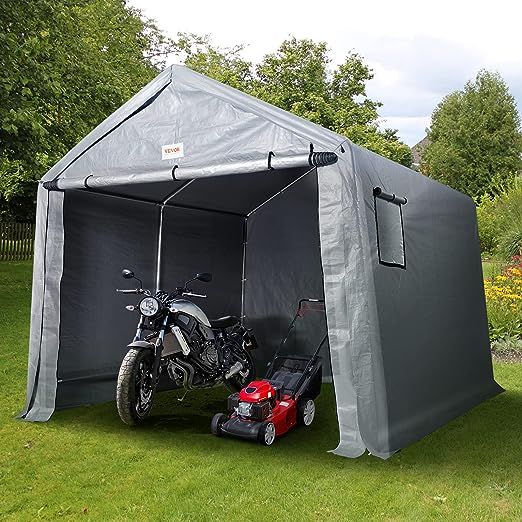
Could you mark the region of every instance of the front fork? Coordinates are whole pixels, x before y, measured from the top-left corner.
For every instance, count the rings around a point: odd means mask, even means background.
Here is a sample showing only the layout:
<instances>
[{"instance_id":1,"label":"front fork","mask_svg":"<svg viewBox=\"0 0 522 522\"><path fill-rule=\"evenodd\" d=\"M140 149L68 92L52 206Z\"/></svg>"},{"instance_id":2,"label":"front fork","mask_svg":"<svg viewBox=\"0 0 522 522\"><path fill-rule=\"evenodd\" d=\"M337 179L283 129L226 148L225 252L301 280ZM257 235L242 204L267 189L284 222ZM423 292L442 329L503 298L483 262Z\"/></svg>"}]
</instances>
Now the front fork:
<instances>
[{"instance_id":1,"label":"front fork","mask_svg":"<svg viewBox=\"0 0 522 522\"><path fill-rule=\"evenodd\" d=\"M166 331L169 315L170 314L166 313L164 318L155 343L154 350L154 355L153 378L155 383L159 382L160 370L161 356L163 349L163 343Z\"/></svg>"},{"instance_id":2,"label":"front fork","mask_svg":"<svg viewBox=\"0 0 522 522\"><path fill-rule=\"evenodd\" d=\"M152 376L153 378L153 382L157 384L159 377L159 373L161 361L161 356L163 349L163 343L166 331L169 315L170 314L166 313L161 326L159 330L157 338L154 345L154 357L153 372ZM134 339L134 341L140 341L144 327L145 319L143 315L142 315L139 322Z\"/></svg>"}]
</instances>

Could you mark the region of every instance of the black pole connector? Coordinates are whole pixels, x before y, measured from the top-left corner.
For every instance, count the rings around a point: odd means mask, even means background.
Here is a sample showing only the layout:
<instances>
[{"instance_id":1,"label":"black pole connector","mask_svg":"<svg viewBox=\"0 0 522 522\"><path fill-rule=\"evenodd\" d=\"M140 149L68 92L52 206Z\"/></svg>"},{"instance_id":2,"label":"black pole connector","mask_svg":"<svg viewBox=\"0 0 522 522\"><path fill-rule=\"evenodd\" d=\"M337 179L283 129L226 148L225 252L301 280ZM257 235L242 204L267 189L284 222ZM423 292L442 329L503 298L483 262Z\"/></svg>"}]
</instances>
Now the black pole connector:
<instances>
[{"instance_id":1,"label":"black pole connector","mask_svg":"<svg viewBox=\"0 0 522 522\"><path fill-rule=\"evenodd\" d=\"M309 156L309 162L310 166L320 167L335 164L338 160L338 156L333 152L312 152Z\"/></svg>"},{"instance_id":2,"label":"black pole connector","mask_svg":"<svg viewBox=\"0 0 522 522\"><path fill-rule=\"evenodd\" d=\"M57 191L61 190L58 187L58 179L56 179L54 180L42 182L44 183L42 184L44 188L50 191Z\"/></svg>"},{"instance_id":3,"label":"black pole connector","mask_svg":"<svg viewBox=\"0 0 522 522\"><path fill-rule=\"evenodd\" d=\"M379 187L375 187L373 190L373 195L377 198L382 199L386 201L400 205L406 204L408 200L404 197L401 197L394 194L390 194L385 192Z\"/></svg>"},{"instance_id":4,"label":"black pole connector","mask_svg":"<svg viewBox=\"0 0 522 522\"><path fill-rule=\"evenodd\" d=\"M271 164L272 157L276 155L272 152L274 151L270 151L268 155L268 170L274 170Z\"/></svg>"},{"instance_id":5,"label":"black pole connector","mask_svg":"<svg viewBox=\"0 0 522 522\"><path fill-rule=\"evenodd\" d=\"M89 187L88 182L89 178L93 177L93 175L91 175L87 176L83 181L83 184L85 189L89 189Z\"/></svg>"}]
</instances>

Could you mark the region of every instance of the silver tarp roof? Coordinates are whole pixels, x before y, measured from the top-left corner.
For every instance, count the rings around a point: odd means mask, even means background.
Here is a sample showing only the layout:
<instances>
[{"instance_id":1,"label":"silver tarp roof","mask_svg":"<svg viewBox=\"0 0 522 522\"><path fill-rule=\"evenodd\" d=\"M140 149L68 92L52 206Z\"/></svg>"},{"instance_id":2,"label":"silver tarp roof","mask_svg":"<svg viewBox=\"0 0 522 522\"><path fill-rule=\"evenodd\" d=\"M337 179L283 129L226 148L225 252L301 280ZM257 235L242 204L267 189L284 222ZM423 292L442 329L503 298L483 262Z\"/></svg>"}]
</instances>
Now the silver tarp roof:
<instances>
[{"instance_id":1,"label":"silver tarp roof","mask_svg":"<svg viewBox=\"0 0 522 522\"><path fill-rule=\"evenodd\" d=\"M385 458L502 390L493 379L474 203L468 197L393 162L358 147L334 133L180 66L171 66L89 134L44 176L38 191L37 221L27 396L23 419L47 421L55 409L114 399L116 374L135 321L114 293L122 266L130 266L142 275L146 286L170 288L195 271L211 270L215 278L205 310L211 314L235 313L254 328L261 344L260 363L270 358L300 297L323 297L326 301L330 367L335 389L340 439L336 454L354 457L368 449L373 454ZM336 153L335 161L312 161L310 151Z\"/></svg>"}]
</instances>

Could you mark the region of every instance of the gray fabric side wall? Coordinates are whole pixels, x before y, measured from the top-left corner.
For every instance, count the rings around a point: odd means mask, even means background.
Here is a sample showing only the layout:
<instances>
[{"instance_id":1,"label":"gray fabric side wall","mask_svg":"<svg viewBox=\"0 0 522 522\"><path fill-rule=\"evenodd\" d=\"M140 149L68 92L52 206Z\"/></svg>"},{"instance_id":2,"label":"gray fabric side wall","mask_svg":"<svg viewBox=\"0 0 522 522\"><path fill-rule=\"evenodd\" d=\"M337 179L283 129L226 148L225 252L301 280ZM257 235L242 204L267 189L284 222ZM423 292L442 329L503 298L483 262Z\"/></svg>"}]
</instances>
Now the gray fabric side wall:
<instances>
[{"instance_id":1,"label":"gray fabric side wall","mask_svg":"<svg viewBox=\"0 0 522 522\"><path fill-rule=\"evenodd\" d=\"M376 426L359 417L362 436L371 452L383 458L421 438L477 404L502 391L493 379L475 210L473 202L466 196L421 175L363 149L353 147L356 173L361 185L359 204L365 207L369 261L376 297L380 351L382 355L383 373L374 382L378 394L385 394L387 417ZM374 186L408 199L402 207L406 265L405 269L379 264L373 191Z\"/></svg>"},{"instance_id":2,"label":"gray fabric side wall","mask_svg":"<svg viewBox=\"0 0 522 522\"><path fill-rule=\"evenodd\" d=\"M198 272L211 272L214 278L210 283L192 282L191 287L194 291L209 296L205 299L194 298L194 303L200 307L210 319L228 315L241 315L241 285L244 217L235 215L196 209L165 207L164 212L162 263L160 288L171 292Z\"/></svg>"},{"instance_id":3,"label":"gray fabric side wall","mask_svg":"<svg viewBox=\"0 0 522 522\"><path fill-rule=\"evenodd\" d=\"M61 346L58 369L57 409L114 400L117 372L127 350L126 346L133 339L139 315L125 310L125 304L137 304L141 297L117 294L114 288L132 288L135 283L121 279L120 272L123 267L132 268L147 288L154 288L159 210L158 205L81 191L66 193L65 206L65 265L62 288ZM244 219L240 216L183 208L169 207L164 210L161 289L172 290L198 271L212 271L214 278L210 284L194 282L191 288L210 297L194 301L211 317L228 314L240 315L243 226ZM165 380L161 385L162 390L173 386L172 382Z\"/></svg>"},{"instance_id":4,"label":"gray fabric side wall","mask_svg":"<svg viewBox=\"0 0 522 522\"><path fill-rule=\"evenodd\" d=\"M253 328L260 347L254 353L258 374L263 377L266 367L279 346L297 309L298 301L302 298L323 298L322 273L320 254L317 207L317 172L313 170L261 207L248 217L245 272L245 290L244 311L247 326ZM299 321L295 331L283 353L304 355L313 353L326 331L324 312L309 312L306 317ZM326 345L320 354L323 358L323 377L330 374L328 349Z\"/></svg>"},{"instance_id":5,"label":"gray fabric side wall","mask_svg":"<svg viewBox=\"0 0 522 522\"><path fill-rule=\"evenodd\" d=\"M26 404L19 416L28 421L47 421L54 411L56 391L56 370L59 346L60 310L61 302L60 291L63 263L63 193L51 193L39 186L37 198L37 211L34 253L30 340L29 349Z\"/></svg>"},{"instance_id":6,"label":"gray fabric side wall","mask_svg":"<svg viewBox=\"0 0 522 522\"><path fill-rule=\"evenodd\" d=\"M115 288L134 288L136 283L121 278L121 269L125 267L133 269L146 288L152 288L154 284L159 209L156 205L80 191L65 193L64 209L65 231L64 269L62 280L60 346L57 371L58 383L56 407L61 408L114 400L117 372L127 350L126 346L133 339L139 315L125 310L125 305L139 303L140 296L117 294Z\"/></svg>"}]
</instances>

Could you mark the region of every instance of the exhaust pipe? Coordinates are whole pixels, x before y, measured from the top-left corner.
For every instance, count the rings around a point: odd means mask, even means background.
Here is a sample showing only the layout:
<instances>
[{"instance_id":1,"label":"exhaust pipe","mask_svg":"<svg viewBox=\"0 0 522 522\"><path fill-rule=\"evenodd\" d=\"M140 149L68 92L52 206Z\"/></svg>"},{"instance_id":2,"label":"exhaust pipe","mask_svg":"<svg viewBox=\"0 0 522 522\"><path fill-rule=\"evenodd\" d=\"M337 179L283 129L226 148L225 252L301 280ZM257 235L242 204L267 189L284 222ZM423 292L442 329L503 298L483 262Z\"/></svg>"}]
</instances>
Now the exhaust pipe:
<instances>
[{"instance_id":1,"label":"exhaust pipe","mask_svg":"<svg viewBox=\"0 0 522 522\"><path fill-rule=\"evenodd\" d=\"M238 373L243 369L243 364L238 361L231 367L225 375L225 379L227 380L229 379Z\"/></svg>"}]
</instances>

